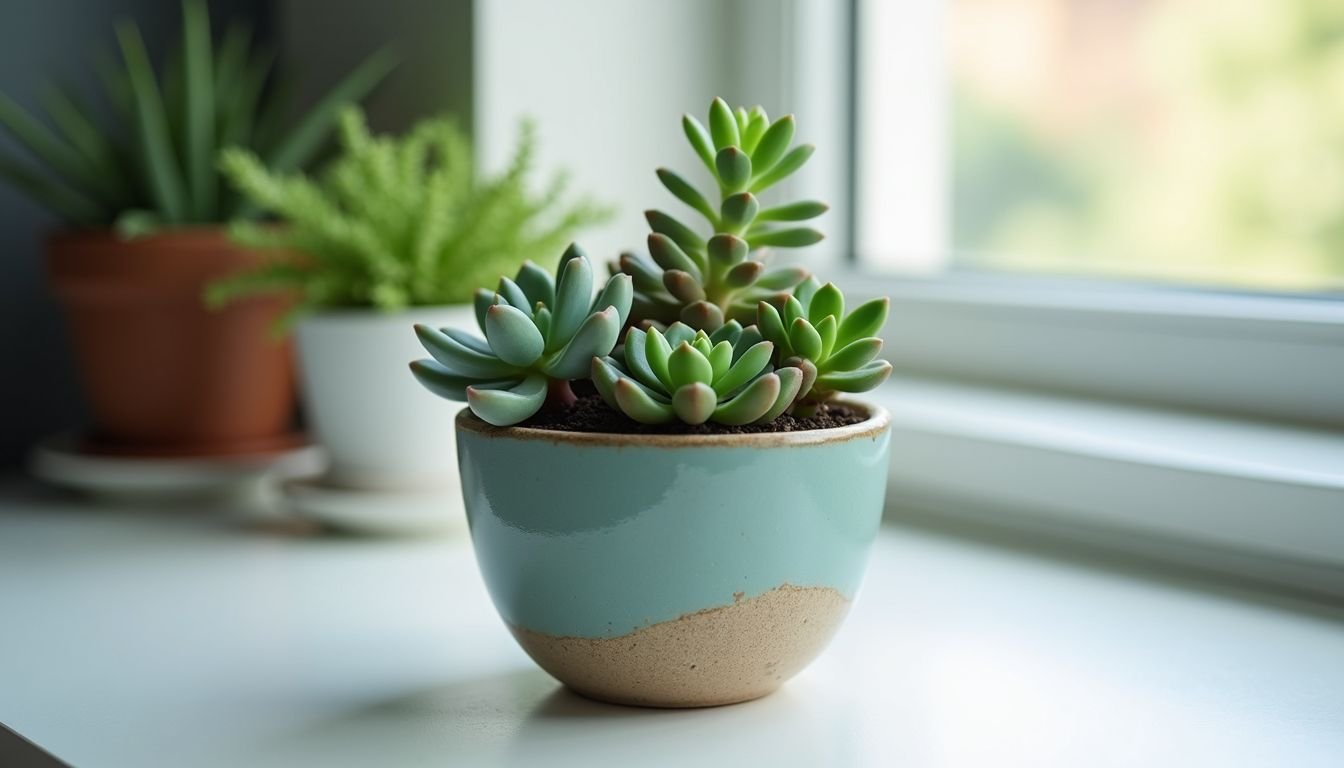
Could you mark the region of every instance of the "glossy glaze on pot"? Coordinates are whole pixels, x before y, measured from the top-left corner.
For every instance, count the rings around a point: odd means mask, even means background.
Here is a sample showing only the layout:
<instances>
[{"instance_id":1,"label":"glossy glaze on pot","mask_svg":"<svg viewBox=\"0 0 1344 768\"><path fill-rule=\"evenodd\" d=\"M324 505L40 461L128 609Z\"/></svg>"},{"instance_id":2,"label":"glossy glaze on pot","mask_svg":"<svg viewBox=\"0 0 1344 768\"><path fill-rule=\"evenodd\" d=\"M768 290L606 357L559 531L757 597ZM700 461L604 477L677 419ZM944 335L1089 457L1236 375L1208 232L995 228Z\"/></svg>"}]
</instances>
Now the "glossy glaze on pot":
<instances>
[{"instance_id":1,"label":"glossy glaze on pot","mask_svg":"<svg viewBox=\"0 0 1344 768\"><path fill-rule=\"evenodd\" d=\"M882 513L887 471L890 423L885 412L873 408L871 419L851 427L807 432L733 436L652 436L583 434L488 426L464 411L458 418L459 461L469 521L480 567L497 609L535 660L572 687L600 698L661 706L694 706L742 700L762 695L807 663L828 639L858 588ZM604 679L628 657L621 645L601 642L618 638L667 646L630 667L628 679ZM665 669L651 669L663 658L678 660Z\"/></svg>"}]
</instances>

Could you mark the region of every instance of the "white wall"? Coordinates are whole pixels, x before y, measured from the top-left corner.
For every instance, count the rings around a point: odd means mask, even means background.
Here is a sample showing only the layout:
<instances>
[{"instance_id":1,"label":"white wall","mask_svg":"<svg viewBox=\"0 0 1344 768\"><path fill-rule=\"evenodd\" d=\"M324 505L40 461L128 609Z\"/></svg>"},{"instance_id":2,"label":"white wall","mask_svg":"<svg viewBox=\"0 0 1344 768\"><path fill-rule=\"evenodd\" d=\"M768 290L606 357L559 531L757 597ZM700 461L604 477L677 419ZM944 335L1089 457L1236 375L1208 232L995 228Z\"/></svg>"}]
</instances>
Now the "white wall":
<instances>
[{"instance_id":1,"label":"white wall","mask_svg":"<svg viewBox=\"0 0 1344 768\"><path fill-rule=\"evenodd\" d=\"M647 230L641 211L652 206L680 211L679 204L659 185L653 169L666 165L708 186L708 176L684 140L679 118L686 111L703 118L714 95L734 103L761 104L775 117L805 105L818 114L799 113L799 139L820 145L803 179L807 195L842 205L837 178L846 156L842 146L826 134L837 120L834 111L845 87L841 81L827 82L839 69L819 66L816 59L841 54L829 44L800 46L795 21L803 16L830 18L828 10L845 4L823 0L479 0L475 15L475 132L483 168L502 168L514 146L518 119L527 114L539 120L541 168L568 167L576 186L619 207L614 223L585 235L581 242L595 259L607 261L624 249L642 248ZM835 237L804 255L816 267L842 243ZM820 220L821 229L834 236L844 220L834 213ZM800 70L811 80L807 98L796 98ZM813 31L839 36L840 24L831 23Z\"/></svg>"}]
</instances>

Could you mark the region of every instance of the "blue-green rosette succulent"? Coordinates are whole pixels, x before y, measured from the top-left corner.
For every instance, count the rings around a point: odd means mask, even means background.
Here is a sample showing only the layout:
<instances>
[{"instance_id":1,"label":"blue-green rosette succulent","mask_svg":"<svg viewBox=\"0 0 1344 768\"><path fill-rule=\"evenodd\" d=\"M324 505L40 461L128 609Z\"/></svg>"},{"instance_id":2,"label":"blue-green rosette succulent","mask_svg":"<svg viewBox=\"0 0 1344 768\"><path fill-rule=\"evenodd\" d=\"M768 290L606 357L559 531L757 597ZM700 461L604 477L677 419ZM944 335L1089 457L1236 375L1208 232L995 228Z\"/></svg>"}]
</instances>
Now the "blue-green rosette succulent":
<instances>
[{"instance_id":1,"label":"blue-green rosette succulent","mask_svg":"<svg viewBox=\"0 0 1344 768\"><path fill-rule=\"evenodd\" d=\"M633 291L629 275L613 275L593 299L594 275L589 259L575 244L569 247L560 261L555 278L534 263L525 263L513 280L501 277L497 291L477 290L475 308L484 339L458 329L416 325L415 331L432 358L411 362L412 373L428 390L448 399L467 402L473 414L496 426L514 425L536 414L549 400L556 405L570 405L575 398L568 381L588 377L594 358L608 355L618 341L630 310Z\"/></svg>"},{"instance_id":2,"label":"blue-green rosette succulent","mask_svg":"<svg viewBox=\"0 0 1344 768\"><path fill-rule=\"evenodd\" d=\"M882 348L882 339L877 335L887 319L890 299L882 297L864 303L846 315L844 295L832 282L821 287L813 277L797 286L793 295L783 300L779 309L763 300L758 306L758 324L760 335L776 344L780 365L794 366L803 372L803 381L792 414L809 417L817 406L840 393L856 393L871 390L886 380L892 372L892 363L877 358Z\"/></svg>"},{"instance_id":3,"label":"blue-green rosette succulent","mask_svg":"<svg viewBox=\"0 0 1344 768\"><path fill-rule=\"evenodd\" d=\"M637 421L648 424L659 424L677 420L694 426L709 421L730 425L771 422L792 405L802 383L802 372L793 366L772 370L773 343L761 340L754 328L745 329L732 320L710 335L679 322L665 330L630 328L624 343L624 364L611 357L592 360L592 381L607 404Z\"/></svg>"}]
</instances>

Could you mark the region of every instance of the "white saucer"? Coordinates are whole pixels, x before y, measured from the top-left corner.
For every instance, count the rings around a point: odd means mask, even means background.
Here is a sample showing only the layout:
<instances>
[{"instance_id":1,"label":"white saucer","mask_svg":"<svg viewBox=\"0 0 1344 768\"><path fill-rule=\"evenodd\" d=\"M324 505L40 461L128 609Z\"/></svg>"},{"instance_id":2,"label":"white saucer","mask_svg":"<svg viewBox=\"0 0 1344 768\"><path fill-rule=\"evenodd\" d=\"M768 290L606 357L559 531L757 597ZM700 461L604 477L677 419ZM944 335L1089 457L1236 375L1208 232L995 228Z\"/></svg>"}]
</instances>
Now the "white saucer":
<instances>
[{"instance_id":1,"label":"white saucer","mask_svg":"<svg viewBox=\"0 0 1344 768\"><path fill-rule=\"evenodd\" d=\"M323 468L324 459L320 449L310 445L273 453L247 456L160 458L114 456L89 453L80 449L77 435L65 434L48 438L35 446L29 454L29 470L35 476L51 484L99 496L141 500L211 497L233 497L250 494L261 494L267 481L317 472Z\"/></svg>"},{"instance_id":2,"label":"white saucer","mask_svg":"<svg viewBox=\"0 0 1344 768\"><path fill-rule=\"evenodd\" d=\"M355 489L330 485L319 477L287 480L281 488L292 513L301 518L318 522L338 530L366 535L387 536L437 535L466 531L466 522L460 496L454 491L402 491Z\"/></svg>"}]
</instances>

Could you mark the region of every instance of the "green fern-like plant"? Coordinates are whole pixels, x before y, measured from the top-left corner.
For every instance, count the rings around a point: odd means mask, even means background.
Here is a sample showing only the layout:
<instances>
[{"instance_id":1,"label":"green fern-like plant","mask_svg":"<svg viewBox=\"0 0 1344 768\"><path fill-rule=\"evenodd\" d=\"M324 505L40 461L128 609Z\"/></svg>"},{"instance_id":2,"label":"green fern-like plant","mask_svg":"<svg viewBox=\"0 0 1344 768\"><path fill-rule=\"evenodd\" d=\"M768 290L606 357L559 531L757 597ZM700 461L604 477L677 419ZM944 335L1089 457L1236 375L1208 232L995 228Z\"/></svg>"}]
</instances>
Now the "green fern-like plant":
<instances>
[{"instance_id":1,"label":"green fern-like plant","mask_svg":"<svg viewBox=\"0 0 1344 768\"><path fill-rule=\"evenodd\" d=\"M283 79L273 83L272 55L253 47L247 26L233 24L216 47L212 39L207 8L204 0L184 0L181 48L170 54L157 77L138 27L129 21L116 26L121 63L101 62L99 72L114 117L104 125L86 101L67 88L50 85L45 100L48 122L41 121L0 93L0 125L40 166L0 154L0 177L76 228L114 227L124 235L142 234L164 227L219 223L246 211L243 201L222 183L214 162L220 146L247 146L280 173L302 168L319 153L342 105L361 99L387 75L396 62L387 50L374 54L331 90L317 105L294 121Z\"/></svg>"},{"instance_id":2,"label":"green fern-like plant","mask_svg":"<svg viewBox=\"0 0 1344 768\"><path fill-rule=\"evenodd\" d=\"M527 259L550 267L576 230L607 219L610 211L586 199L567 201L567 179L562 173L540 194L530 191L536 137L533 125L524 122L512 164L502 175L482 178L474 172L471 143L451 118L439 117L419 122L403 137L371 135L361 111L351 107L340 116L340 153L318 177L278 174L250 152L229 149L219 160L224 173L253 204L278 218L279 224L240 221L233 226L233 237L242 244L266 250L272 258L255 271L234 276L211 286L206 297L215 306L240 295L285 290L298 295L297 311L334 306L371 306L391 312L408 306L470 303L477 285L492 282Z\"/></svg>"}]
</instances>

